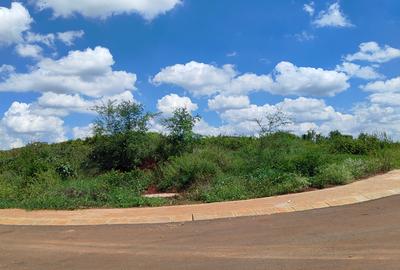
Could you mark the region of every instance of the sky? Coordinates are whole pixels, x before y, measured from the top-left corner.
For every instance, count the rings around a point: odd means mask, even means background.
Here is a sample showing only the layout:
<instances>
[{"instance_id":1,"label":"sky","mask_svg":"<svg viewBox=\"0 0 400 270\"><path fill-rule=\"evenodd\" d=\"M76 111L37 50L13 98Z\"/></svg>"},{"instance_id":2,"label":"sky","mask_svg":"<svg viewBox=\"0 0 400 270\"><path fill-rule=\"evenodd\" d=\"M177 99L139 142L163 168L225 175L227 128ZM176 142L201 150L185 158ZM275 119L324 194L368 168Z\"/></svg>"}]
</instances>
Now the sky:
<instances>
[{"instance_id":1,"label":"sky","mask_svg":"<svg viewBox=\"0 0 400 270\"><path fill-rule=\"evenodd\" d=\"M394 140L400 140L400 0L366 0L316 1L288 0L273 1L257 0L78 0L36 0L18 1L0 0L0 149L8 149L39 141L50 143L91 136L91 123L96 116L91 108L108 101L133 101L143 104L147 111L163 113L151 122L149 127L151 131L166 132L160 124L162 118L170 116L176 108L183 107L203 118L195 127L196 132L205 135L255 135L259 130L255 119L265 121L266 115L282 110L293 122L285 128L296 134L302 134L312 129L325 135L334 129L355 136L362 132L375 133L385 132Z\"/></svg>"}]
</instances>

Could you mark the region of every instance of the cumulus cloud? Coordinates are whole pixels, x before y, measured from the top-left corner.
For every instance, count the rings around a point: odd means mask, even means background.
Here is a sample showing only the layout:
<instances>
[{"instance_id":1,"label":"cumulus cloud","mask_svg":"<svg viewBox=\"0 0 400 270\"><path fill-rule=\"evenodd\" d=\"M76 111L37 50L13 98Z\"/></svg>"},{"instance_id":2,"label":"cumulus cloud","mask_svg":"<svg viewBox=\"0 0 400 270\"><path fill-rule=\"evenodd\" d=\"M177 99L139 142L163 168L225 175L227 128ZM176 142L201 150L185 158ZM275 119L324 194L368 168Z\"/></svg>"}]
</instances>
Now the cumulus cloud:
<instances>
[{"instance_id":1,"label":"cumulus cloud","mask_svg":"<svg viewBox=\"0 0 400 270\"><path fill-rule=\"evenodd\" d=\"M220 89L225 87L235 77L236 73L232 65L224 65L221 69L212 65L192 61L186 64L178 64L164 68L152 79L153 83L158 85L162 83L165 83L177 85L187 90L196 96L205 96L217 93Z\"/></svg>"},{"instance_id":2,"label":"cumulus cloud","mask_svg":"<svg viewBox=\"0 0 400 270\"><path fill-rule=\"evenodd\" d=\"M400 93L400 77L396 77L385 81L377 81L369 83L364 86L360 87L363 89L367 91L376 92L394 92L399 91Z\"/></svg>"},{"instance_id":3,"label":"cumulus cloud","mask_svg":"<svg viewBox=\"0 0 400 270\"><path fill-rule=\"evenodd\" d=\"M327 105L324 100L311 98L300 97L295 99L291 99L287 98L280 102L275 104L267 104L259 106L252 104L245 108L231 109L223 111L220 116L223 125L216 127L212 126L203 121L197 124L195 130L201 134L206 135L248 135L250 136L259 134L259 127L255 120L264 118L268 114L274 113L278 110L283 111L293 122L283 129L300 135L311 129L321 132L329 133L327 126L340 127L331 125L339 121L341 130L350 132L351 130L345 127L354 120L354 116L350 114L344 114L337 111L331 106Z\"/></svg>"},{"instance_id":4,"label":"cumulus cloud","mask_svg":"<svg viewBox=\"0 0 400 270\"><path fill-rule=\"evenodd\" d=\"M369 66L365 66L363 67L359 65L353 63L347 62L343 62L341 65L337 65L336 69L337 71L346 73L348 76L353 77L359 78L367 80L371 80L376 79L383 78L384 76L376 71L374 67Z\"/></svg>"},{"instance_id":5,"label":"cumulus cloud","mask_svg":"<svg viewBox=\"0 0 400 270\"><path fill-rule=\"evenodd\" d=\"M94 135L93 130L94 130L94 126L93 124L89 124L89 125L81 127L74 127L72 131L73 133L73 138L76 139L85 139L93 136Z\"/></svg>"},{"instance_id":6,"label":"cumulus cloud","mask_svg":"<svg viewBox=\"0 0 400 270\"><path fill-rule=\"evenodd\" d=\"M354 54L349 54L344 58L348 61L356 61L356 60L372 62L377 63L384 63L397 58L400 58L400 49L393 48L387 45L381 46L377 43L373 41L367 42L359 44L359 51Z\"/></svg>"},{"instance_id":7,"label":"cumulus cloud","mask_svg":"<svg viewBox=\"0 0 400 270\"><path fill-rule=\"evenodd\" d=\"M377 93L371 94L368 98L372 103L379 104L385 106L400 106L400 93L394 93L391 92L387 93Z\"/></svg>"},{"instance_id":8,"label":"cumulus cloud","mask_svg":"<svg viewBox=\"0 0 400 270\"><path fill-rule=\"evenodd\" d=\"M33 21L27 9L21 4L17 2L12 2L10 8L0 7L0 45L9 45L15 43L21 42L23 39L23 33L31 28L29 27Z\"/></svg>"},{"instance_id":9,"label":"cumulus cloud","mask_svg":"<svg viewBox=\"0 0 400 270\"><path fill-rule=\"evenodd\" d=\"M275 81L272 93L276 94L287 95L291 94L294 95L333 96L348 89L350 85L347 81L349 77L343 73L332 70L325 70L321 68L303 67L298 67L289 62L280 62L275 68Z\"/></svg>"},{"instance_id":10,"label":"cumulus cloud","mask_svg":"<svg viewBox=\"0 0 400 270\"><path fill-rule=\"evenodd\" d=\"M0 91L29 92L27 91L44 92L49 92L69 94L80 94L92 97L108 96L135 89L136 75L123 71L113 71L112 68L114 61L110 52L107 48L97 47L94 49L87 49L83 51L72 51L66 56L57 60L45 58L40 61L27 73L11 73L6 80L0 83Z\"/></svg>"},{"instance_id":11,"label":"cumulus cloud","mask_svg":"<svg viewBox=\"0 0 400 270\"><path fill-rule=\"evenodd\" d=\"M231 109L238 109L245 108L250 106L250 101L248 96L230 96L218 95L213 98L208 100L208 106L210 110L219 111L223 111Z\"/></svg>"},{"instance_id":12,"label":"cumulus cloud","mask_svg":"<svg viewBox=\"0 0 400 270\"><path fill-rule=\"evenodd\" d=\"M332 96L349 88L348 80L348 76L344 73L332 70L325 70L320 68L304 67L298 67L289 62L279 62L271 74L259 75L252 73L241 74L231 65L225 65L220 68L216 66L192 61L186 64L179 64L162 69L151 81L157 85L164 83L173 84L183 88L196 96L210 96L215 94L232 95L243 95L253 91L266 91L273 94L284 95L303 95Z\"/></svg>"},{"instance_id":13,"label":"cumulus cloud","mask_svg":"<svg viewBox=\"0 0 400 270\"><path fill-rule=\"evenodd\" d=\"M28 104L26 103L14 102L0 121L0 149L7 149L22 146L30 142L40 141L51 142L58 142L66 140L66 128L64 124L63 118L73 113L94 114L93 110L94 106L104 104L111 100L117 103L124 101L134 101L132 93L127 91L115 95L103 97L98 99L87 99L77 94L72 95L49 92L44 93L37 101ZM73 138L79 138L83 139L92 135L92 124L87 125L89 126L72 128L72 132Z\"/></svg>"},{"instance_id":14,"label":"cumulus cloud","mask_svg":"<svg viewBox=\"0 0 400 270\"><path fill-rule=\"evenodd\" d=\"M353 26L349 19L344 15L340 8L340 6L338 2L334 3L328 7L328 9L320 12L317 17L313 22L314 25L318 27L351 27Z\"/></svg>"},{"instance_id":15,"label":"cumulus cloud","mask_svg":"<svg viewBox=\"0 0 400 270\"><path fill-rule=\"evenodd\" d=\"M35 59L39 59L42 58L42 51L43 51L41 47L36 45L28 44L18 44L15 49L15 50L19 56L23 57L27 58L26 57Z\"/></svg>"},{"instance_id":16,"label":"cumulus cloud","mask_svg":"<svg viewBox=\"0 0 400 270\"><path fill-rule=\"evenodd\" d=\"M89 0L74 1L68 0L34 0L39 9L52 9L56 17L69 17L75 14L79 14L86 17L93 18L106 18L113 15L137 13L144 17L145 19L150 20L161 14L165 13L172 9L176 6L181 3L181 0L153 0L149 1L145 0L95 0L97 1Z\"/></svg>"},{"instance_id":17,"label":"cumulus cloud","mask_svg":"<svg viewBox=\"0 0 400 270\"><path fill-rule=\"evenodd\" d=\"M272 113L279 108L292 119L292 123L283 129L299 135L304 134L307 130L312 129L322 134L326 135L333 130L339 130L344 133L356 136L362 132L373 133L385 132L394 139L400 139L400 107L392 100L381 97L375 96L370 98L370 102L364 103L353 108L351 113L344 113L336 111L333 107L328 105L322 99L313 99L301 97L296 99L284 99L283 101L273 105L267 104L261 106L251 105L248 108L228 110L220 114L223 125L216 127L212 126L203 121L196 130L205 135L258 135L259 129L254 120L260 119L268 113ZM393 95L392 98L399 102L399 97Z\"/></svg>"},{"instance_id":18,"label":"cumulus cloud","mask_svg":"<svg viewBox=\"0 0 400 270\"><path fill-rule=\"evenodd\" d=\"M1 139L8 141L8 145L1 144L1 148L5 149L22 145L31 142L37 141L58 142L66 140L63 120L56 116L42 114L29 104L17 102L13 102L10 107L4 115L0 122L0 131Z\"/></svg>"},{"instance_id":19,"label":"cumulus cloud","mask_svg":"<svg viewBox=\"0 0 400 270\"><path fill-rule=\"evenodd\" d=\"M169 94L158 100L157 104L157 108L159 111L168 115L172 114L175 110L181 108L185 108L190 112L192 112L198 109L198 105L192 102L190 98L188 97L183 97L179 96L176 94Z\"/></svg>"}]
</instances>

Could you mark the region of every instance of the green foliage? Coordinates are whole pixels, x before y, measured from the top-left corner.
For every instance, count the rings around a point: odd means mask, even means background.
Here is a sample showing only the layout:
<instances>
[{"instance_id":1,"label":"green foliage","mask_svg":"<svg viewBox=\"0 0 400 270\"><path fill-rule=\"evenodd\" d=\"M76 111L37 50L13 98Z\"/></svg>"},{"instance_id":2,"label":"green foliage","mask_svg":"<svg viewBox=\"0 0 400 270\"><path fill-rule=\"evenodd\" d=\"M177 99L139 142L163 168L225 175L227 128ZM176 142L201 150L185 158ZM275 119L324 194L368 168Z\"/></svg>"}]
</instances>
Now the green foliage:
<instances>
[{"instance_id":1,"label":"green foliage","mask_svg":"<svg viewBox=\"0 0 400 270\"><path fill-rule=\"evenodd\" d=\"M356 138L335 132L326 137L313 133L300 137L284 132L275 132L259 138L226 136L197 138L189 129L179 134L187 134L179 139L155 133L146 132L133 128L136 124L118 125L110 130L126 130L122 132L108 132L83 141L79 140L50 145L41 143L31 144L23 148L0 152L0 208L53 209L71 209L97 207L121 207L154 206L181 202L180 200L150 199L141 196L148 191L179 191L182 195L183 201L195 201L210 202L261 197L302 191L310 187L321 188L348 183L358 179L400 167L400 144L391 141L384 135L372 135L362 134ZM175 152L170 149L181 139L190 146L181 148ZM193 137L189 140L183 138L188 134Z\"/></svg>"},{"instance_id":2,"label":"green foliage","mask_svg":"<svg viewBox=\"0 0 400 270\"><path fill-rule=\"evenodd\" d=\"M76 176L76 173L72 167L67 163L66 164L62 164L56 167L56 169L55 169L59 176L64 180L71 178Z\"/></svg>"},{"instance_id":3,"label":"green foliage","mask_svg":"<svg viewBox=\"0 0 400 270\"><path fill-rule=\"evenodd\" d=\"M93 150L90 156L93 164L98 167L101 171L115 170L128 171L134 169L142 164L147 159L154 159L155 154L151 135L146 133L149 120L155 115L144 111L143 105L128 101L125 101L118 104L110 100L107 104L95 107L95 109L99 115L95 122L94 129L96 135L92 140L93 146Z\"/></svg>"},{"instance_id":4,"label":"green foliage","mask_svg":"<svg viewBox=\"0 0 400 270\"><path fill-rule=\"evenodd\" d=\"M200 116L192 116L189 111L185 108L179 108L174 111L172 116L163 120L163 124L169 132L168 140L172 150L172 154L180 154L186 151L191 151L193 144L197 137L193 131L195 124L200 120Z\"/></svg>"},{"instance_id":5,"label":"green foliage","mask_svg":"<svg viewBox=\"0 0 400 270\"><path fill-rule=\"evenodd\" d=\"M173 157L160 169L160 180L158 183L159 190L180 191L185 190L197 182L206 182L210 180L218 173L219 169L218 165L215 161L206 158L208 153L203 151L199 152L195 152Z\"/></svg>"},{"instance_id":6,"label":"green foliage","mask_svg":"<svg viewBox=\"0 0 400 270\"><path fill-rule=\"evenodd\" d=\"M101 105L95 107L94 109L98 114L98 116L94 123L94 130L96 135L111 135L130 132L140 132L142 133L147 131L148 121L155 115L150 113L145 113L143 105L134 102L128 101L124 101L118 104L114 101L109 101L105 104Z\"/></svg>"}]
</instances>

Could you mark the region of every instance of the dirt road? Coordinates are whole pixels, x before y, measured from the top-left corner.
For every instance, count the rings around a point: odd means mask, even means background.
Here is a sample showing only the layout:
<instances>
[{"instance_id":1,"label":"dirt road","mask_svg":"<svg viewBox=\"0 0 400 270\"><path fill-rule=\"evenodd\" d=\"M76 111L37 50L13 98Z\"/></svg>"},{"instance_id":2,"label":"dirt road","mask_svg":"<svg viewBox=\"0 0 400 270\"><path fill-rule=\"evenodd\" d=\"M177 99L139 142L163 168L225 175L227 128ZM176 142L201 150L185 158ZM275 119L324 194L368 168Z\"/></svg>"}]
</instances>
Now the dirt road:
<instances>
[{"instance_id":1,"label":"dirt road","mask_svg":"<svg viewBox=\"0 0 400 270\"><path fill-rule=\"evenodd\" d=\"M184 269L303 269L307 270L320 269L349 269L353 270L384 269L400 269L400 195L359 204L301 212L258 217L158 225L125 225L70 227L30 227L0 226L0 269L169 269L173 270Z\"/></svg>"}]
</instances>

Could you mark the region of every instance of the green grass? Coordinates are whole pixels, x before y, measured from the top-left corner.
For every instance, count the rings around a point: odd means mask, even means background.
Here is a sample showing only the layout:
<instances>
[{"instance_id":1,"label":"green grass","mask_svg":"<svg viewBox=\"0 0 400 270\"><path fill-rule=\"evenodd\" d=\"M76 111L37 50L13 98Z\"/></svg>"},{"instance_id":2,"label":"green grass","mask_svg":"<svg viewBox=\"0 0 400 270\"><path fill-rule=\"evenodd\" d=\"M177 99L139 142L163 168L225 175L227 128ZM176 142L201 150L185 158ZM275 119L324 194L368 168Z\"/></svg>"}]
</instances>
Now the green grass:
<instances>
[{"instance_id":1,"label":"green grass","mask_svg":"<svg viewBox=\"0 0 400 270\"><path fill-rule=\"evenodd\" d=\"M346 184L359 179L396 168L400 168L400 144L375 136L363 135L358 138L353 138L336 134L329 137L320 137L315 141L305 139L286 133L278 133L261 138L239 137L214 137L198 139L191 149L177 155L168 154L172 147L162 135L151 133L143 136L146 149L138 149L139 142L130 143L138 137L124 139L129 151L128 157L133 159L131 167L128 160L118 161L119 155L113 154L101 156L101 164L96 163L100 157L93 158L93 153L98 153L105 140L99 139L78 140L57 144L32 144L20 149L0 152L0 208L51 209L73 209L99 207L131 207L156 206L189 201L202 202L213 202L254 198L297 192L311 188L322 188L330 186ZM161 191L179 191L182 195L181 200L152 199L141 197L149 188ZM104 164L123 164L125 169L104 169ZM107 144L113 144L113 137L107 137ZM124 148L112 146L120 152Z\"/></svg>"}]
</instances>

